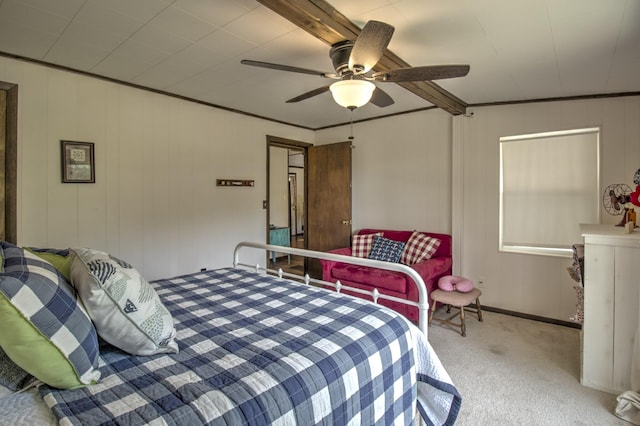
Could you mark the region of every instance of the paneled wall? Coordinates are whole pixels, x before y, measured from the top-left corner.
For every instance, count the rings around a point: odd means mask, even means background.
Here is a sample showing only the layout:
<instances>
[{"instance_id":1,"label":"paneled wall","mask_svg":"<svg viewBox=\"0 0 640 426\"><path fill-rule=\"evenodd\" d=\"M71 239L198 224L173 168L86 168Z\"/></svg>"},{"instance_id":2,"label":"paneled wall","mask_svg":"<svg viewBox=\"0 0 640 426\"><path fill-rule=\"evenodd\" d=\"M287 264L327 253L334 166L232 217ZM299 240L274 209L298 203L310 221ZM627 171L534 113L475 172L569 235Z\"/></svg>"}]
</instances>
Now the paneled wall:
<instances>
[{"instance_id":1,"label":"paneled wall","mask_svg":"<svg viewBox=\"0 0 640 426\"><path fill-rule=\"evenodd\" d=\"M391 229L412 229L447 233L451 231L451 117L448 113L435 109L377 120L354 124L353 128L352 173L353 191L353 229L376 227ZM330 143L348 140L351 131L348 125L316 132L316 143ZM349 119L349 112L345 109L345 120ZM357 120L357 109L354 113L354 120ZM364 108L375 108L372 104Z\"/></svg>"},{"instance_id":2,"label":"paneled wall","mask_svg":"<svg viewBox=\"0 0 640 426\"><path fill-rule=\"evenodd\" d=\"M621 97L615 98L525 104L476 108L472 117L454 117L453 146L453 221L455 256L454 271L477 281L483 280L483 303L492 306L566 321L575 311L576 296L573 288L574 283L565 269L572 264L572 259L498 252L499 172L499 137L504 136L558 130L593 127L601 127L601 193L611 183L624 183L633 186L633 175L640 166L640 97ZM611 216L602 210L601 219L602 223L616 224L621 218Z\"/></svg>"},{"instance_id":3,"label":"paneled wall","mask_svg":"<svg viewBox=\"0 0 640 426\"><path fill-rule=\"evenodd\" d=\"M19 84L18 171L18 244L42 247L70 247L87 246L107 251L132 263L150 280L198 270L231 265L234 244L240 240L266 241L266 211L262 207L262 200L266 199L266 134L311 142L314 132L221 110L83 76L0 57L0 81ZM95 142L96 184L61 184L60 164L60 139ZM255 179L255 187L215 187L216 178ZM264 265L264 257L259 256L254 259Z\"/></svg>"}]
</instances>

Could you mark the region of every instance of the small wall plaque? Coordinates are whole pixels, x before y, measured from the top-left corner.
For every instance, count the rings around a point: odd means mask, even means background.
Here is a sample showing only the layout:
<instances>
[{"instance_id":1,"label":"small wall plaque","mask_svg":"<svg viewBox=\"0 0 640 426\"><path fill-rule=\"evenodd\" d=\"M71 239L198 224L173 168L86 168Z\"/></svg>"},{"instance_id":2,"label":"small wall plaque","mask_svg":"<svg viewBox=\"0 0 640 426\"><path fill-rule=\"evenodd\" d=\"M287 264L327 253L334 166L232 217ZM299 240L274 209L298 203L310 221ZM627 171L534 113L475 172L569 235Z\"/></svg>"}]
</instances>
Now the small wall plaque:
<instances>
[{"instance_id":1,"label":"small wall plaque","mask_svg":"<svg viewBox=\"0 0 640 426\"><path fill-rule=\"evenodd\" d=\"M247 180L227 179L217 179L216 184L218 186L246 186L253 187L255 182L254 180Z\"/></svg>"},{"instance_id":2,"label":"small wall plaque","mask_svg":"<svg viewBox=\"0 0 640 426\"><path fill-rule=\"evenodd\" d=\"M62 183L95 183L94 143L88 142L79 142L75 141L61 140L61 155Z\"/></svg>"}]
</instances>

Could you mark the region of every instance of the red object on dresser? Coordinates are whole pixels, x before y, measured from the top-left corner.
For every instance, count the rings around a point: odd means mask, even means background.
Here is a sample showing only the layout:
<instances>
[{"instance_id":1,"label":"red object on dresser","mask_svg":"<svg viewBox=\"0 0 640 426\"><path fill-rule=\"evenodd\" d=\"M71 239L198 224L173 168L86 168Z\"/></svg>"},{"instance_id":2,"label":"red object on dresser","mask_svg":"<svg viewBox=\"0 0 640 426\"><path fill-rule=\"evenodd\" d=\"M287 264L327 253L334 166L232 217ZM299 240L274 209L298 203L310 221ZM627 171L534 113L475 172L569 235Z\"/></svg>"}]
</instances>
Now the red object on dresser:
<instances>
[{"instance_id":1,"label":"red object on dresser","mask_svg":"<svg viewBox=\"0 0 640 426\"><path fill-rule=\"evenodd\" d=\"M370 291L377 288L380 293L417 302L418 298L418 291L411 278L401 273L374 268L327 260L321 260L323 271L323 280L335 283L338 279L342 284ZM451 235L420 231L424 234L440 240L440 244L435 253L428 259L409 266L416 270L425 282L428 294L437 288L437 284L440 277L452 274L452 252ZM413 231L384 230L380 229L362 229L355 235L363 235L381 232L385 238L397 241L407 242ZM381 299L377 302L402 314L413 321L418 321L418 308L391 301ZM352 256L351 246L328 251L331 253ZM371 300L370 296L353 293L343 290L344 293L353 295L364 299ZM432 302L429 295L429 302L430 307Z\"/></svg>"}]
</instances>

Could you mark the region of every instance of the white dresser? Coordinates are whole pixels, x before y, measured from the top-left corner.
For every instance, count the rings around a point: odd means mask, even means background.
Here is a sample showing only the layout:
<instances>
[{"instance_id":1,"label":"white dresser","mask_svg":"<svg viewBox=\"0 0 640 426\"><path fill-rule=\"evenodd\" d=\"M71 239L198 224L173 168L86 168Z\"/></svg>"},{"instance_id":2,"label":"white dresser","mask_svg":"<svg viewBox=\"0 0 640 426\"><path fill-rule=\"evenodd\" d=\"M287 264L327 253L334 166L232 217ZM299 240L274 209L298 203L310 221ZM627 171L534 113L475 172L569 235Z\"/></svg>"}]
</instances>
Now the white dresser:
<instances>
[{"instance_id":1,"label":"white dresser","mask_svg":"<svg viewBox=\"0 0 640 426\"><path fill-rule=\"evenodd\" d=\"M640 230L636 230L630 234L625 234L624 228L611 225L580 225L585 247L584 256L584 318L582 338L582 356L581 383L586 386L611 393L618 394L631 388L631 373L634 345L634 341L639 325L640 289Z\"/></svg>"}]
</instances>

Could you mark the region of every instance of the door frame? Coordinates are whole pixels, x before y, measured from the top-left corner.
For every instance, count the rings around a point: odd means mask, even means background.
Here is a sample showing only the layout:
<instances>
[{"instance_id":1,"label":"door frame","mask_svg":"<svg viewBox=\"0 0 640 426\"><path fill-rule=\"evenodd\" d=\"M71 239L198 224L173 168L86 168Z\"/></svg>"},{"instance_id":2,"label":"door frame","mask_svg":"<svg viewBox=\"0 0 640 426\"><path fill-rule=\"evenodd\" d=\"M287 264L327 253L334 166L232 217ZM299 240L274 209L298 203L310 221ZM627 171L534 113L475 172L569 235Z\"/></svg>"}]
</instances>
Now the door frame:
<instances>
[{"instance_id":1,"label":"door frame","mask_svg":"<svg viewBox=\"0 0 640 426\"><path fill-rule=\"evenodd\" d=\"M6 92L5 120L4 145L5 154L4 157L4 191L5 195L4 208L4 240L17 245L17 139L18 117L18 84L0 81L0 90Z\"/></svg>"}]
</instances>

